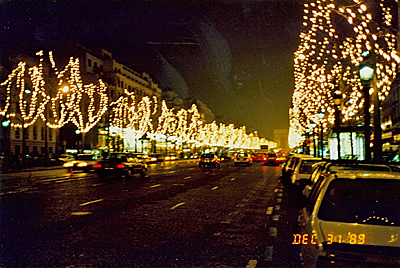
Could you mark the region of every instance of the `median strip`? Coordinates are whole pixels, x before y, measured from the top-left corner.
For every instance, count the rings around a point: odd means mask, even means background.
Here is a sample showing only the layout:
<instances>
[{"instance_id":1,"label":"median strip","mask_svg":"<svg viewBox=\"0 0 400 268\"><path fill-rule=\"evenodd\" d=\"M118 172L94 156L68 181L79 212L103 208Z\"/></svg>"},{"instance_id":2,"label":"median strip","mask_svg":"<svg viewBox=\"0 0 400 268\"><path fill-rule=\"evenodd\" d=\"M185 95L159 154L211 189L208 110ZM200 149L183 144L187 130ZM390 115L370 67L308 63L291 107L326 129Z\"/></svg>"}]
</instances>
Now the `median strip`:
<instances>
[{"instance_id":1,"label":"median strip","mask_svg":"<svg viewBox=\"0 0 400 268\"><path fill-rule=\"evenodd\" d=\"M176 209L176 208L185 204L185 202L181 202L183 203L180 203L170 208L172 210Z\"/></svg>"},{"instance_id":2,"label":"median strip","mask_svg":"<svg viewBox=\"0 0 400 268\"><path fill-rule=\"evenodd\" d=\"M155 185L149 187L152 188L153 188L161 186L161 184L157 184Z\"/></svg>"},{"instance_id":3,"label":"median strip","mask_svg":"<svg viewBox=\"0 0 400 268\"><path fill-rule=\"evenodd\" d=\"M84 203L80 204L80 206L83 206L88 205L94 203L103 201L105 199L100 199L96 200Z\"/></svg>"}]
</instances>

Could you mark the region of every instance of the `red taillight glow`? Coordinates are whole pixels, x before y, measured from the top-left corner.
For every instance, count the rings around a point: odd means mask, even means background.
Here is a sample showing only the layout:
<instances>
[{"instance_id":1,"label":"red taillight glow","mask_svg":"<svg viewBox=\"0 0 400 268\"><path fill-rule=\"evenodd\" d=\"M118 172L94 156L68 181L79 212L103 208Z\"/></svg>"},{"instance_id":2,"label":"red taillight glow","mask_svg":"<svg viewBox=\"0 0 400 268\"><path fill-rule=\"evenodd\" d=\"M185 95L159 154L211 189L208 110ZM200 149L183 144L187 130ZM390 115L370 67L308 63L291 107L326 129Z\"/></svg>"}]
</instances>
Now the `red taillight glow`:
<instances>
[{"instance_id":1,"label":"red taillight glow","mask_svg":"<svg viewBox=\"0 0 400 268\"><path fill-rule=\"evenodd\" d=\"M263 159L264 161L268 159L264 157Z\"/></svg>"},{"instance_id":2,"label":"red taillight glow","mask_svg":"<svg viewBox=\"0 0 400 268\"><path fill-rule=\"evenodd\" d=\"M234 158L234 161L237 161L237 158Z\"/></svg>"},{"instance_id":3,"label":"red taillight glow","mask_svg":"<svg viewBox=\"0 0 400 268\"><path fill-rule=\"evenodd\" d=\"M100 164L96 164L95 163L94 168L101 168L103 166Z\"/></svg>"},{"instance_id":4,"label":"red taillight glow","mask_svg":"<svg viewBox=\"0 0 400 268\"><path fill-rule=\"evenodd\" d=\"M126 167L122 164L118 164L117 167L118 168L122 169L122 168Z\"/></svg>"},{"instance_id":5,"label":"red taillight glow","mask_svg":"<svg viewBox=\"0 0 400 268\"><path fill-rule=\"evenodd\" d=\"M203 161L202 158L199 158L199 161Z\"/></svg>"}]
</instances>

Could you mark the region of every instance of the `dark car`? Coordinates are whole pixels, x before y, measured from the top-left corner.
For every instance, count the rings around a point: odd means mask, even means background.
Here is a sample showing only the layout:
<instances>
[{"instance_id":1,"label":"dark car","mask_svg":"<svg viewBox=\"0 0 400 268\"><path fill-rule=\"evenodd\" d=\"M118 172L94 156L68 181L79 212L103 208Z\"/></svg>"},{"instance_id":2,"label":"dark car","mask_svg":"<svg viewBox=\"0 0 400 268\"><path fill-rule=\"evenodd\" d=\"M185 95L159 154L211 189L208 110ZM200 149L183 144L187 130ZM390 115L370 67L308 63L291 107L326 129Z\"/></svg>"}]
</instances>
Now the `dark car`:
<instances>
[{"instance_id":1,"label":"dark car","mask_svg":"<svg viewBox=\"0 0 400 268\"><path fill-rule=\"evenodd\" d=\"M95 164L100 160L100 156L95 154L78 154L74 159L70 161L66 161L63 165L64 168L75 170L81 170L87 172L93 170Z\"/></svg>"},{"instance_id":2,"label":"dark car","mask_svg":"<svg viewBox=\"0 0 400 268\"><path fill-rule=\"evenodd\" d=\"M266 160L267 159L264 153L256 153L252 155L253 161L256 162L262 162Z\"/></svg>"},{"instance_id":3,"label":"dark car","mask_svg":"<svg viewBox=\"0 0 400 268\"><path fill-rule=\"evenodd\" d=\"M212 153L208 153L206 154L202 154L199 159L199 167L201 168L206 166L219 167L220 167L220 160L218 156L216 154Z\"/></svg>"},{"instance_id":4,"label":"dark car","mask_svg":"<svg viewBox=\"0 0 400 268\"><path fill-rule=\"evenodd\" d=\"M147 166L145 162L136 158L132 157L132 155L128 153L110 153L104 160L100 161L94 165L95 172L101 180L107 176L115 176L120 177L124 176L127 178L131 177L134 174L139 174L143 177L145 177L145 173L147 169Z\"/></svg>"}]
</instances>

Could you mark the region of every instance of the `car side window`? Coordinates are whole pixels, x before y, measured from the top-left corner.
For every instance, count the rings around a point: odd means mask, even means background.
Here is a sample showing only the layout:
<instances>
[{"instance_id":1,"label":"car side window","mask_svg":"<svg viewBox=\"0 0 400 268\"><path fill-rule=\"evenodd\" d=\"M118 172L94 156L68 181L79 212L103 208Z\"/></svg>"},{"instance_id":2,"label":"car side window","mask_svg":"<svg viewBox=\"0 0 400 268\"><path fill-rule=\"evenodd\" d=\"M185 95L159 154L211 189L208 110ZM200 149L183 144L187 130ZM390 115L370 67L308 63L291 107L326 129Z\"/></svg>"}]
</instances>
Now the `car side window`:
<instances>
[{"instance_id":1,"label":"car side window","mask_svg":"<svg viewBox=\"0 0 400 268\"><path fill-rule=\"evenodd\" d=\"M121 161L123 162L127 162L127 157L125 156L121 156Z\"/></svg>"},{"instance_id":2,"label":"car side window","mask_svg":"<svg viewBox=\"0 0 400 268\"><path fill-rule=\"evenodd\" d=\"M321 175L316 183L313 187L310 193L309 197L310 197L306 206L307 211L311 213L312 213L313 210L317 199L322 188L322 182L324 181L325 177L322 175Z\"/></svg>"}]
</instances>

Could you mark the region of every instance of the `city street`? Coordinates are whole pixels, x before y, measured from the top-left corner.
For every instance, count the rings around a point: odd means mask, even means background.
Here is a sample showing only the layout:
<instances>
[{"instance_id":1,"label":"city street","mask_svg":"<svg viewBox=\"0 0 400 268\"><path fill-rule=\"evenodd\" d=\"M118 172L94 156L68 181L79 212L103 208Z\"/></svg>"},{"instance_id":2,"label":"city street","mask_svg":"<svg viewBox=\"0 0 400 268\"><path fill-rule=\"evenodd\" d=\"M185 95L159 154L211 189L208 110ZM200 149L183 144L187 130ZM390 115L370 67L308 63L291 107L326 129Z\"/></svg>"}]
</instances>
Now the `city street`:
<instances>
[{"instance_id":1,"label":"city street","mask_svg":"<svg viewBox=\"0 0 400 268\"><path fill-rule=\"evenodd\" d=\"M1 266L63 266L194 267L295 267L299 265L297 249L291 244L296 210L290 211L285 205L285 190L278 180L279 168L274 166L262 166L259 162L249 167L234 167L232 162L223 163L220 169L210 168L200 169L195 162L180 161L151 165L144 180L138 176L130 179L109 178L100 182L94 174L75 172L71 174L63 169L3 174L1 180L3 184L1 196Z\"/></svg>"}]
</instances>

